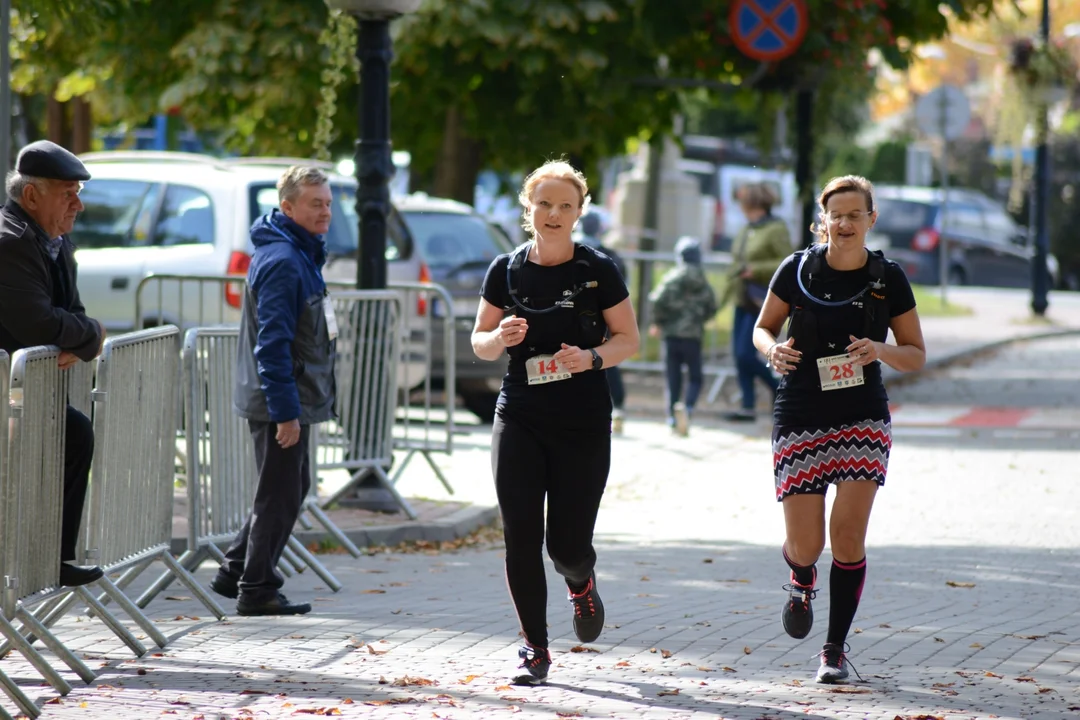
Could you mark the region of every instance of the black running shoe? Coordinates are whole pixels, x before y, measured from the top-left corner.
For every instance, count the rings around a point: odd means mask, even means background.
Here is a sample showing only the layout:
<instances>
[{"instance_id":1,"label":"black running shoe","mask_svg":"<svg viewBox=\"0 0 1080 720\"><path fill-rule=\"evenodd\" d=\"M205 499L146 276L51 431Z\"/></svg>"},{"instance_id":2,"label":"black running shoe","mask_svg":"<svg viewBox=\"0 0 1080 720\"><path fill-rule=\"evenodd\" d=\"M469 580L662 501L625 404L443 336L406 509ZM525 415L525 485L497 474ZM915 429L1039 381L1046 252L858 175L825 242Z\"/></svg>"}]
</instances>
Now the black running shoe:
<instances>
[{"instance_id":1,"label":"black running shoe","mask_svg":"<svg viewBox=\"0 0 1080 720\"><path fill-rule=\"evenodd\" d=\"M858 674L857 670L851 665L846 656L844 646L832 643L826 643L819 655L821 661L816 677L817 683L835 684L844 682L849 676L849 667Z\"/></svg>"},{"instance_id":2,"label":"black running shoe","mask_svg":"<svg viewBox=\"0 0 1080 720\"><path fill-rule=\"evenodd\" d=\"M219 571L210 582L210 588L216 593L228 599L237 599L239 595L238 583L237 580Z\"/></svg>"},{"instance_id":3,"label":"black running shoe","mask_svg":"<svg viewBox=\"0 0 1080 720\"><path fill-rule=\"evenodd\" d=\"M527 645L519 649L518 655L522 662L517 669L525 671L513 677L512 683L516 685L536 685L541 684L546 680L551 664L550 652L545 648L536 648Z\"/></svg>"},{"instance_id":4,"label":"black running shoe","mask_svg":"<svg viewBox=\"0 0 1080 720\"><path fill-rule=\"evenodd\" d=\"M790 584L783 586L783 589L789 592L789 597L785 603L782 613L782 624L786 632L792 637L798 639L805 638L810 632L813 622L813 613L811 601L817 596L813 581L808 587L795 582L795 575L792 571ZM816 582L816 568L813 575Z\"/></svg>"},{"instance_id":5,"label":"black running shoe","mask_svg":"<svg viewBox=\"0 0 1080 720\"><path fill-rule=\"evenodd\" d=\"M237 614L243 616L250 616L303 615L309 613L313 607L308 603L291 603L283 593L277 593L276 597L261 601L253 602L241 595L237 603Z\"/></svg>"},{"instance_id":6,"label":"black running shoe","mask_svg":"<svg viewBox=\"0 0 1080 720\"><path fill-rule=\"evenodd\" d=\"M596 588L595 573L592 573L585 587L580 593L575 593L571 588L568 593L568 598L574 606L574 618L573 623L576 636L583 643L589 643L595 641L601 634L605 618L604 606Z\"/></svg>"}]
</instances>

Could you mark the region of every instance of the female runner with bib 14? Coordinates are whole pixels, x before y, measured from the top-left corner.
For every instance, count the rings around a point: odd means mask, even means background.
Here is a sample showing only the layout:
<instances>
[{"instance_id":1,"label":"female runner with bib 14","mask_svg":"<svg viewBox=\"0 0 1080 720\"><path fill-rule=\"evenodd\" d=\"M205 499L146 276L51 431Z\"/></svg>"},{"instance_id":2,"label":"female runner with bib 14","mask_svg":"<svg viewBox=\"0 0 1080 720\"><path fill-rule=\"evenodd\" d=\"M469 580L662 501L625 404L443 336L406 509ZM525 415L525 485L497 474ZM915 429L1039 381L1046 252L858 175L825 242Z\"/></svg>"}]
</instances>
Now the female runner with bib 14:
<instances>
[{"instance_id":1,"label":"female runner with bib 14","mask_svg":"<svg viewBox=\"0 0 1080 720\"><path fill-rule=\"evenodd\" d=\"M829 537L833 560L829 580L830 608L827 634L817 674L817 682L836 683L849 677L845 640L859 603L866 574L865 536L876 492L884 484L892 440L889 407L878 360L901 372L917 371L925 364L925 347L912 289L902 269L878 252L868 252L864 239L877 220L872 184L863 177L848 176L831 179L818 198L820 222L814 226L820 242L785 259L775 273L755 327L754 343L782 377L776 399L772 443L776 494L784 509L786 532L783 555L791 571L781 622L787 633L800 640L811 632L818 560L825 545L825 493L830 484L837 490L829 521ZM782 343L776 338L787 319L789 337ZM896 344L885 343L890 329Z\"/></svg>"},{"instance_id":2,"label":"female runner with bib 14","mask_svg":"<svg viewBox=\"0 0 1080 720\"><path fill-rule=\"evenodd\" d=\"M612 404L604 369L618 364L638 351L639 335L629 293L615 263L605 255L572 239L571 233L589 201L585 177L566 162L545 163L526 178L518 198L524 208L523 225L532 240L493 261L485 278L471 344L478 358L494 361L507 351L510 360L497 404L492 439L492 466L505 539L507 582L526 644L518 653L521 660L513 679L521 684L543 683L551 666L547 626L547 587L542 553L545 542L556 571L564 577L573 609L573 628L581 643L596 641L604 626L604 608L597 589L593 532L610 465Z\"/></svg>"}]
</instances>

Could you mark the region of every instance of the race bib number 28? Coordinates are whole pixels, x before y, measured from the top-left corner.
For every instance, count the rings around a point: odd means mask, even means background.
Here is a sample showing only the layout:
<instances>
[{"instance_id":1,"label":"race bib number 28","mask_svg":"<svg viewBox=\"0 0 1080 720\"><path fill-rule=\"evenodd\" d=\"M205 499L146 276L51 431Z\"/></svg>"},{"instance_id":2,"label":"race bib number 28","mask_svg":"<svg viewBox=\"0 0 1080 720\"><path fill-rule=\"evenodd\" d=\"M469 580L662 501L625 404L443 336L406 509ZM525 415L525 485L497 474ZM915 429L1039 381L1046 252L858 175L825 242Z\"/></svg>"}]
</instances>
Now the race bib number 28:
<instances>
[{"instance_id":1,"label":"race bib number 28","mask_svg":"<svg viewBox=\"0 0 1080 720\"><path fill-rule=\"evenodd\" d=\"M855 364L848 354L843 354L827 357L819 358L817 362L822 391L828 391L835 390L864 384L863 367Z\"/></svg>"},{"instance_id":2,"label":"race bib number 28","mask_svg":"<svg viewBox=\"0 0 1080 720\"><path fill-rule=\"evenodd\" d=\"M568 379L573 375L556 361L552 355L537 355L526 361L527 376L529 385L541 384Z\"/></svg>"}]
</instances>

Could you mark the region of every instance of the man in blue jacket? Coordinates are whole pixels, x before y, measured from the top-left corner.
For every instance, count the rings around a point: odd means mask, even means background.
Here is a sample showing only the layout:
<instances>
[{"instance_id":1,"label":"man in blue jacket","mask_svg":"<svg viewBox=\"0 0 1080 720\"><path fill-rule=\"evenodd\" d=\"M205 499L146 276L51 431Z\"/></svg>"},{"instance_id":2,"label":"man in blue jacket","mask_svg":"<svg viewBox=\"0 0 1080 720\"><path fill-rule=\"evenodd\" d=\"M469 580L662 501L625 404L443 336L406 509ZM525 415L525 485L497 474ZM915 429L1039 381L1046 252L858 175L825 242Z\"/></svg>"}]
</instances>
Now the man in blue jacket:
<instances>
[{"instance_id":1,"label":"man in blue jacket","mask_svg":"<svg viewBox=\"0 0 1080 720\"><path fill-rule=\"evenodd\" d=\"M292 603L280 592L285 580L276 568L311 484L308 444L310 426L332 418L335 392L334 365L337 328L321 271L326 258L323 236L330 226L332 194L326 174L315 167L290 167L278 182L280 208L256 220L250 232L254 248L241 320L234 404L239 415L248 420L255 448L258 484L251 515L225 555L226 560L210 585L217 593L236 599L239 615L301 615L312 610L309 603Z\"/></svg>"}]
</instances>

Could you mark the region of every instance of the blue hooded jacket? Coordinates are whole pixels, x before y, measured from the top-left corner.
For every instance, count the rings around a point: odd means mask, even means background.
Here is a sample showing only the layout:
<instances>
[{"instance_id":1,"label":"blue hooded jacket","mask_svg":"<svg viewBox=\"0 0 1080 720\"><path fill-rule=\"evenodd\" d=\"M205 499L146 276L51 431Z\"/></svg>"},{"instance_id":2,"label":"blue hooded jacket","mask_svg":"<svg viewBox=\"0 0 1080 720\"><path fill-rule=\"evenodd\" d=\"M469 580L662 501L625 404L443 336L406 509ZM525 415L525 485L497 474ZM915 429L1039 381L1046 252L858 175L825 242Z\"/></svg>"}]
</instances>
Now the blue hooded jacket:
<instances>
[{"instance_id":1,"label":"blue hooded jacket","mask_svg":"<svg viewBox=\"0 0 1080 720\"><path fill-rule=\"evenodd\" d=\"M234 403L240 415L249 419L278 423L299 419L302 424L318 423L333 417L334 383L333 372L334 344L329 338L323 307L326 287L320 271L327 257L323 237L310 233L277 209L257 219L251 229L251 239L255 249L250 267L241 324Z\"/></svg>"}]
</instances>

